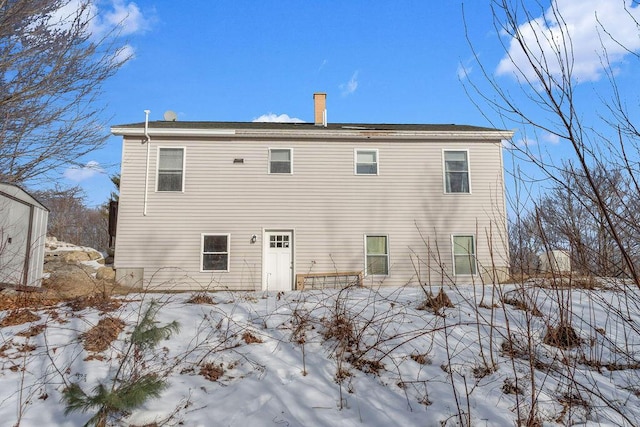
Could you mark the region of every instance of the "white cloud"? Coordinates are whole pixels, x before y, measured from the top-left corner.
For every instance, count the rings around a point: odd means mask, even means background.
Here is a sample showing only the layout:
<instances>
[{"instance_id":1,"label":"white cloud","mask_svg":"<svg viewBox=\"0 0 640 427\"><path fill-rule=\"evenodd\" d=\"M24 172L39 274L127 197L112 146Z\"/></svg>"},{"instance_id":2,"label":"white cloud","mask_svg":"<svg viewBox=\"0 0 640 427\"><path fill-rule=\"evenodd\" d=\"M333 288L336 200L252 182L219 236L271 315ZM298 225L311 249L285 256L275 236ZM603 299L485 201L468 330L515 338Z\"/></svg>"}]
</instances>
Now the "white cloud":
<instances>
[{"instance_id":1,"label":"white cloud","mask_svg":"<svg viewBox=\"0 0 640 427\"><path fill-rule=\"evenodd\" d=\"M109 28L121 27L121 35L127 35L142 32L148 29L148 21L143 15L136 3L131 2L126 3L122 0L111 0L111 10L99 13L100 21Z\"/></svg>"},{"instance_id":2,"label":"white cloud","mask_svg":"<svg viewBox=\"0 0 640 427\"><path fill-rule=\"evenodd\" d=\"M457 68L457 75L458 79L462 80L466 80L466 79L471 72L472 71L472 67L467 65L462 65L464 64L460 63Z\"/></svg>"},{"instance_id":3,"label":"white cloud","mask_svg":"<svg viewBox=\"0 0 640 427\"><path fill-rule=\"evenodd\" d=\"M112 56L112 61L115 63L123 63L127 61L127 60L131 60L135 58L135 50L130 44L126 44L119 48Z\"/></svg>"},{"instance_id":4,"label":"white cloud","mask_svg":"<svg viewBox=\"0 0 640 427\"><path fill-rule=\"evenodd\" d=\"M345 96L349 95L353 93L357 90L358 84L358 76L359 72L355 71L352 76L350 80L346 83L342 84L339 85L339 87L343 96Z\"/></svg>"},{"instance_id":5,"label":"white cloud","mask_svg":"<svg viewBox=\"0 0 640 427\"><path fill-rule=\"evenodd\" d=\"M602 77L604 55L605 51L612 66L621 62L627 53L640 50L640 41L637 24L640 20L640 6L632 6L633 0L616 1L610 0L553 0L553 4L544 15L520 25L518 30L523 41L531 50L531 56L536 59L547 62L548 69L554 75L559 75L561 64L557 61L555 52L559 50L563 55L565 43L572 50L570 58L573 76L578 81L596 81ZM495 72L499 75L512 75L534 79L535 76L517 40L511 39L508 53L499 63ZM559 24L557 17L562 17Z\"/></svg>"},{"instance_id":6,"label":"white cloud","mask_svg":"<svg viewBox=\"0 0 640 427\"><path fill-rule=\"evenodd\" d=\"M476 61L476 57L471 57L463 61L458 64L456 73L459 80L466 80L473 70L472 64Z\"/></svg>"},{"instance_id":7,"label":"white cloud","mask_svg":"<svg viewBox=\"0 0 640 427\"><path fill-rule=\"evenodd\" d=\"M89 161L86 165L82 167L74 166L66 169L63 175L66 178L72 181L79 182L86 180L96 175L105 172L97 161Z\"/></svg>"},{"instance_id":8,"label":"white cloud","mask_svg":"<svg viewBox=\"0 0 640 427\"><path fill-rule=\"evenodd\" d=\"M506 149L511 150L515 148L515 144L510 140L503 139L501 142L502 143L502 147Z\"/></svg>"},{"instance_id":9,"label":"white cloud","mask_svg":"<svg viewBox=\"0 0 640 427\"><path fill-rule=\"evenodd\" d=\"M549 133L547 133L543 135L543 140L546 142L548 142L555 145L560 143L560 137L557 135Z\"/></svg>"},{"instance_id":10,"label":"white cloud","mask_svg":"<svg viewBox=\"0 0 640 427\"><path fill-rule=\"evenodd\" d=\"M62 29L70 28L73 22L78 18L87 23L87 32L92 41L99 41L105 37L118 36L125 36L143 32L149 29L151 21L143 15L136 3L122 0L111 0L105 1L93 0L89 1L83 0L69 0L48 19L49 23ZM124 45L116 54L116 58L135 57L132 45Z\"/></svg>"},{"instance_id":11,"label":"white cloud","mask_svg":"<svg viewBox=\"0 0 640 427\"><path fill-rule=\"evenodd\" d=\"M99 39L112 32L118 35L127 35L144 32L149 28L150 22L142 13L136 3L122 0L97 1L75 0L68 0L65 4L52 15L49 22L59 25L63 27L68 26L78 17L88 22L88 30L91 36L95 39Z\"/></svg>"},{"instance_id":12,"label":"white cloud","mask_svg":"<svg viewBox=\"0 0 640 427\"><path fill-rule=\"evenodd\" d=\"M303 123L304 121L298 118L288 116L287 114L283 114L277 115L273 113L268 113L254 119L253 122L267 122L290 123Z\"/></svg>"},{"instance_id":13,"label":"white cloud","mask_svg":"<svg viewBox=\"0 0 640 427\"><path fill-rule=\"evenodd\" d=\"M518 147L525 147L535 145L538 143L535 139L530 139L525 137L514 141L514 145Z\"/></svg>"}]
</instances>

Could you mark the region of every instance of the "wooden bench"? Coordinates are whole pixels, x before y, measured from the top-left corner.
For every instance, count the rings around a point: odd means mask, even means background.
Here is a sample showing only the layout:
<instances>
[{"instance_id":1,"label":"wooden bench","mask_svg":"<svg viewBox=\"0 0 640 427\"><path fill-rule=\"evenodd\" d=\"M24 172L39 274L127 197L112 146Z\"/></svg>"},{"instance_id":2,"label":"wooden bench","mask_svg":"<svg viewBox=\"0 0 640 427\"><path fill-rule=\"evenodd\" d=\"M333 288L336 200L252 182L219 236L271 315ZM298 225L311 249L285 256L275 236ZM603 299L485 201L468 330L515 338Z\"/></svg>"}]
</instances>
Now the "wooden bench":
<instances>
[{"instance_id":1,"label":"wooden bench","mask_svg":"<svg viewBox=\"0 0 640 427\"><path fill-rule=\"evenodd\" d=\"M299 290L322 289L339 289L354 285L361 286L363 285L363 271L358 272L344 272L322 273L298 274L296 276L296 289Z\"/></svg>"}]
</instances>

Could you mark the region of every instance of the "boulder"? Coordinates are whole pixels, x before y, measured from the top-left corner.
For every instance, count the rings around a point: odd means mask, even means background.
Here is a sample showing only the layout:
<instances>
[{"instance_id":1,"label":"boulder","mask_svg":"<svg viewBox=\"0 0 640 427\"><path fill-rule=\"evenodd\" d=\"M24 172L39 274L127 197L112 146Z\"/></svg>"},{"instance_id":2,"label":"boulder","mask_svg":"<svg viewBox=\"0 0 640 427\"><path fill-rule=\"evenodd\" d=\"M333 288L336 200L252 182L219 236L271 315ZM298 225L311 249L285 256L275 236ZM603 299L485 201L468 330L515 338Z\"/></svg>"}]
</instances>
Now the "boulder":
<instances>
[{"instance_id":1,"label":"boulder","mask_svg":"<svg viewBox=\"0 0 640 427\"><path fill-rule=\"evenodd\" d=\"M96 275L96 279L99 280L114 281L115 279L115 271L113 268L109 267L101 267L97 270Z\"/></svg>"},{"instance_id":2,"label":"boulder","mask_svg":"<svg viewBox=\"0 0 640 427\"><path fill-rule=\"evenodd\" d=\"M75 263L85 261L89 261L101 259L102 255L98 252L94 250L88 251L79 250L77 251L67 251L60 253L59 257L63 260L68 263Z\"/></svg>"}]
</instances>

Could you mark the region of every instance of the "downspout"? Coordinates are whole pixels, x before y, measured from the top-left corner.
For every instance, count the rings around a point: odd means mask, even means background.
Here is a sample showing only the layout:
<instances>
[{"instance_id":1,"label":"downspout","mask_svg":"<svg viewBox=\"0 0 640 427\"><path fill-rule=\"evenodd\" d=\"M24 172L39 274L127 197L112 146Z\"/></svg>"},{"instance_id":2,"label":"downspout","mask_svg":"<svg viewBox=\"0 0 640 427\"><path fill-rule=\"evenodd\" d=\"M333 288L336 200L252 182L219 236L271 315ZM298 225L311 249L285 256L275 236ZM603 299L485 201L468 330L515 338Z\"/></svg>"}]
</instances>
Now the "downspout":
<instances>
[{"instance_id":1,"label":"downspout","mask_svg":"<svg viewBox=\"0 0 640 427\"><path fill-rule=\"evenodd\" d=\"M145 129L144 127L145 142L147 146L146 159L145 184L144 198L143 205L143 216L147 216L147 203L148 195L149 173L150 147L150 137L148 131L148 123L150 110L144 110L145 116Z\"/></svg>"}]
</instances>

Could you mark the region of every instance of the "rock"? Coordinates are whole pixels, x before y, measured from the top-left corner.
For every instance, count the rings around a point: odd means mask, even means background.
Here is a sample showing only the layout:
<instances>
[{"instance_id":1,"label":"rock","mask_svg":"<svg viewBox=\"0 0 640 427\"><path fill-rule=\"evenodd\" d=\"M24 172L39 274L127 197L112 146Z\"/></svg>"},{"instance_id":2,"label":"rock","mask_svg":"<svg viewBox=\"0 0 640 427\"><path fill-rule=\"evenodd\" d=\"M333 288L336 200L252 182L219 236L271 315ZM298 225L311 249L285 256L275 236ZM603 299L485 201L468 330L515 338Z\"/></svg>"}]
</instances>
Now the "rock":
<instances>
[{"instance_id":1,"label":"rock","mask_svg":"<svg viewBox=\"0 0 640 427\"><path fill-rule=\"evenodd\" d=\"M6 288L1 290L0 291L0 296L6 298L8 298L17 297L19 293L14 289L10 288Z\"/></svg>"},{"instance_id":2,"label":"rock","mask_svg":"<svg viewBox=\"0 0 640 427\"><path fill-rule=\"evenodd\" d=\"M63 261L70 263L74 263L83 261L87 261L91 260L88 253L84 251L66 251L60 255Z\"/></svg>"},{"instance_id":3,"label":"rock","mask_svg":"<svg viewBox=\"0 0 640 427\"><path fill-rule=\"evenodd\" d=\"M113 268L109 267L101 267L97 270L96 275L96 279L98 280L102 280L111 281L115 280L115 271Z\"/></svg>"},{"instance_id":4,"label":"rock","mask_svg":"<svg viewBox=\"0 0 640 427\"><path fill-rule=\"evenodd\" d=\"M90 260L98 260L103 258L103 255L99 252L95 250L91 250L86 252Z\"/></svg>"},{"instance_id":5,"label":"rock","mask_svg":"<svg viewBox=\"0 0 640 427\"><path fill-rule=\"evenodd\" d=\"M94 250L87 251L79 250L77 251L68 251L60 252L59 256L64 262L71 263L76 263L84 261L90 261L102 259L102 254Z\"/></svg>"},{"instance_id":6,"label":"rock","mask_svg":"<svg viewBox=\"0 0 640 427\"><path fill-rule=\"evenodd\" d=\"M78 266L68 265L73 268L60 268L51 273L50 278L43 280L43 287L51 289L64 290L71 288L78 288L78 287L89 290L96 286L94 278L87 272Z\"/></svg>"}]
</instances>

